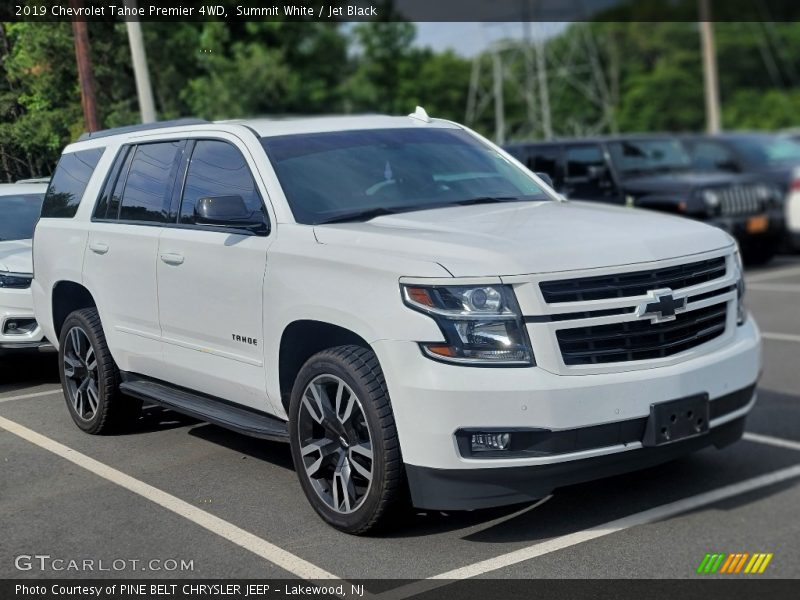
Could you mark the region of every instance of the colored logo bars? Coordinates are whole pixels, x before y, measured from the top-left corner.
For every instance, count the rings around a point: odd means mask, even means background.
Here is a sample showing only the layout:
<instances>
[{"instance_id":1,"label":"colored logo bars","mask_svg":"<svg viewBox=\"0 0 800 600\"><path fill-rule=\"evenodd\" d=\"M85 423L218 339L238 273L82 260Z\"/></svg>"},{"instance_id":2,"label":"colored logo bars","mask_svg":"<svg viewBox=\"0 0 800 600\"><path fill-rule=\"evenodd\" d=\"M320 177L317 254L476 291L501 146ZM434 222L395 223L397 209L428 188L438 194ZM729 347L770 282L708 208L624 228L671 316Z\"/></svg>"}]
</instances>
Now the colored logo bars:
<instances>
[{"instance_id":1,"label":"colored logo bars","mask_svg":"<svg viewBox=\"0 0 800 600\"><path fill-rule=\"evenodd\" d=\"M729 554L723 553L707 553L696 570L697 574L737 574L741 573L748 574L759 574L764 573L773 556L773 553L733 553Z\"/></svg>"}]
</instances>

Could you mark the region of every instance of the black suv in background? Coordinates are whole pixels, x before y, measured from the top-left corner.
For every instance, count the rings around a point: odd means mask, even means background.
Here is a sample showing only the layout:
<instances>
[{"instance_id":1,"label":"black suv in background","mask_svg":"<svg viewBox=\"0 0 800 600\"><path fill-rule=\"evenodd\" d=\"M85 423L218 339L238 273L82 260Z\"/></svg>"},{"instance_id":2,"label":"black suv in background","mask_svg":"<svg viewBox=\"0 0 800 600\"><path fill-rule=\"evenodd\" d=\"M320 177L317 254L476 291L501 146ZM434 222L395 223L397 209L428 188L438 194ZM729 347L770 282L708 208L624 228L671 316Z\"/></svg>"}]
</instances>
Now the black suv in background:
<instances>
[{"instance_id":1,"label":"black suv in background","mask_svg":"<svg viewBox=\"0 0 800 600\"><path fill-rule=\"evenodd\" d=\"M727 132L714 135L686 135L681 138L691 157L693 166L698 169L734 173L757 174L780 188L787 200L792 191L796 193L800 186L800 134L775 134L763 132ZM792 217L787 214L787 218L791 235L787 240L787 246L800 251L800 235L796 215L792 224Z\"/></svg>"},{"instance_id":2,"label":"black suv in background","mask_svg":"<svg viewBox=\"0 0 800 600\"><path fill-rule=\"evenodd\" d=\"M549 175L556 189L568 198L602 202L653 209L681 215L708 222L724 229L736 237L746 260L751 263L765 263L777 252L785 231L784 190L771 179L763 176L714 171L700 171L693 166L691 158L678 138L666 135L639 135L510 144L505 148L531 170Z\"/></svg>"}]
</instances>

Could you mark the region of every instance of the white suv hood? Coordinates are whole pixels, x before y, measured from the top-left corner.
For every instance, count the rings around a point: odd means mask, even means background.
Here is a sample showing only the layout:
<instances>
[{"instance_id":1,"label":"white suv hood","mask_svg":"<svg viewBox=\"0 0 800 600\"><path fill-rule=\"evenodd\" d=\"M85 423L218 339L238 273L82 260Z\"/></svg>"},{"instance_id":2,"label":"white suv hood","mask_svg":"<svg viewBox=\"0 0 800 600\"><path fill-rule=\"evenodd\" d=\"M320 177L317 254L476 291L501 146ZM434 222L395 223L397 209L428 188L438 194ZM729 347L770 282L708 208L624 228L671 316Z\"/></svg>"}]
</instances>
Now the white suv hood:
<instances>
[{"instance_id":1,"label":"white suv hood","mask_svg":"<svg viewBox=\"0 0 800 600\"><path fill-rule=\"evenodd\" d=\"M732 238L723 231L683 217L674 217L646 210L607 206L594 203L545 201L457 207L404 213L376 218L367 222L315 226L316 239L323 244L344 246L374 253L378 261L380 254L390 253L439 263L455 276L495 276L555 272L632 264L686 256L731 246Z\"/></svg>"},{"instance_id":2,"label":"white suv hood","mask_svg":"<svg viewBox=\"0 0 800 600\"><path fill-rule=\"evenodd\" d=\"M32 273L32 245L31 240L18 240L10 241L0 242L0 271L4 271L27 274Z\"/></svg>"}]
</instances>

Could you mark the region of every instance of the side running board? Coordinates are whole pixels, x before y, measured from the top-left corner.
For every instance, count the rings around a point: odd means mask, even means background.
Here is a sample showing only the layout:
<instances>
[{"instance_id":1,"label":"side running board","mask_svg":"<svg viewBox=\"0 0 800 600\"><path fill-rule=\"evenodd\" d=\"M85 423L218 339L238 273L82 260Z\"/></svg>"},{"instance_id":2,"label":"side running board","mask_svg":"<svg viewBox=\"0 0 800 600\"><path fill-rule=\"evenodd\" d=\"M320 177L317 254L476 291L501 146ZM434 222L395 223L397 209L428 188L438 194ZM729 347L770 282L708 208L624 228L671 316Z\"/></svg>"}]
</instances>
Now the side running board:
<instances>
[{"instance_id":1,"label":"side running board","mask_svg":"<svg viewBox=\"0 0 800 600\"><path fill-rule=\"evenodd\" d=\"M123 373L123 382L120 386L121 392L145 401L152 402L181 413L249 436L276 441L289 442L288 428L285 422L261 412L229 403L222 400L127 373Z\"/></svg>"}]
</instances>

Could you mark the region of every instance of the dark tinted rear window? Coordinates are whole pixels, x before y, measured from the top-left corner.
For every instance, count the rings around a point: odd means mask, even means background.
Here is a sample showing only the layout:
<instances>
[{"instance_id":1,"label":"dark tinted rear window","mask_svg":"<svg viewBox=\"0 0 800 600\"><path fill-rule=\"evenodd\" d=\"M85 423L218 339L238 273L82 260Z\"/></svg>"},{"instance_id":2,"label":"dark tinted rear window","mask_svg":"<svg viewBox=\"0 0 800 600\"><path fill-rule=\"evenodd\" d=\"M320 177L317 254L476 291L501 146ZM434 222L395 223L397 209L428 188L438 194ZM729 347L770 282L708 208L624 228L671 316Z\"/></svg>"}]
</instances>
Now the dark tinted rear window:
<instances>
[{"instance_id":1,"label":"dark tinted rear window","mask_svg":"<svg viewBox=\"0 0 800 600\"><path fill-rule=\"evenodd\" d=\"M41 218L72 218L76 213L82 197L97 164L105 149L101 148L95 148L62 155L51 180L43 204Z\"/></svg>"},{"instance_id":2,"label":"dark tinted rear window","mask_svg":"<svg viewBox=\"0 0 800 600\"><path fill-rule=\"evenodd\" d=\"M139 145L135 150L122 197L119 219L125 221L167 222L169 218L169 209L172 191L176 173L178 152L184 146L182 141L162 142Z\"/></svg>"}]
</instances>

